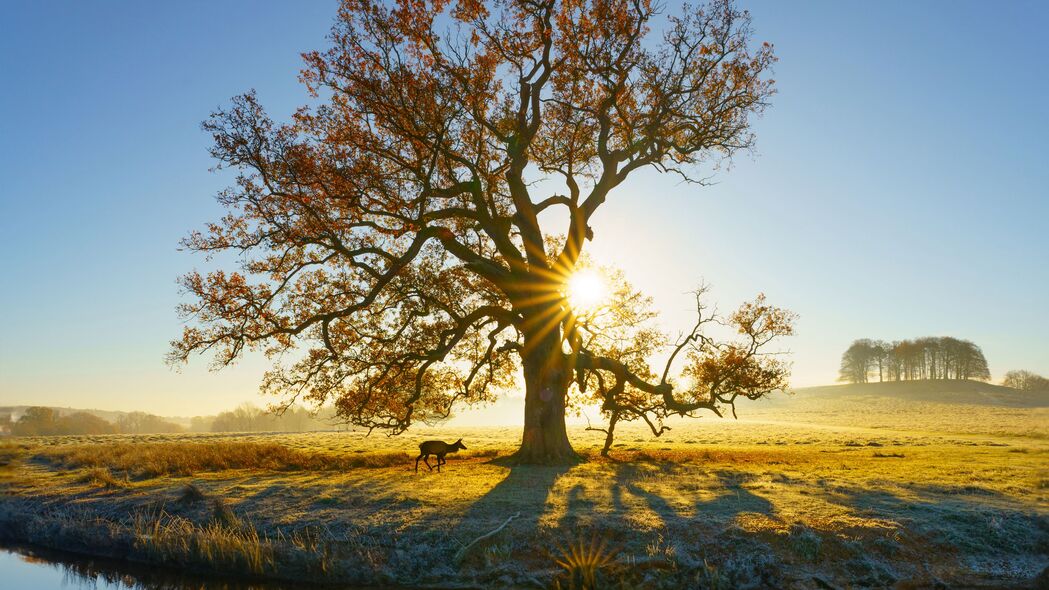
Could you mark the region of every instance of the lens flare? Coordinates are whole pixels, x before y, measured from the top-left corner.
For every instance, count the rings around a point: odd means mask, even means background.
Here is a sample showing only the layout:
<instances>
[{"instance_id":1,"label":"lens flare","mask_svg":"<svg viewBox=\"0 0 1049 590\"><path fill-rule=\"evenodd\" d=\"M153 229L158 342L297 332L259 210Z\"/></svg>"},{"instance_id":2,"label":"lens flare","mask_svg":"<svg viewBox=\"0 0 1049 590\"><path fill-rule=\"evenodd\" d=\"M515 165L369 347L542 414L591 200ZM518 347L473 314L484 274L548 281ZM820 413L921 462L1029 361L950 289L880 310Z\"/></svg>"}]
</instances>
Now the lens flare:
<instances>
[{"instance_id":1,"label":"lens flare","mask_svg":"<svg viewBox=\"0 0 1049 590\"><path fill-rule=\"evenodd\" d=\"M566 293L570 307L578 314L586 314L597 310L607 301L608 289L604 277L599 273L593 270L585 269L575 273L568 279Z\"/></svg>"}]
</instances>

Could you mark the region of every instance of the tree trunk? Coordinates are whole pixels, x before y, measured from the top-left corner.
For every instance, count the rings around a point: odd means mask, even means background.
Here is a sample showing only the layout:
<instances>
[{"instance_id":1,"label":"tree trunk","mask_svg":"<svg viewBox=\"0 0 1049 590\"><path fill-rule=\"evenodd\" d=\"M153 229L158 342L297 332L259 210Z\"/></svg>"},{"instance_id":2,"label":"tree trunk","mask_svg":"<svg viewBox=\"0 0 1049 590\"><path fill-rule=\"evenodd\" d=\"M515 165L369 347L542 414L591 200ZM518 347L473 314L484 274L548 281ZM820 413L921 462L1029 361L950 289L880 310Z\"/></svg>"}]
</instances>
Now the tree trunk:
<instances>
[{"instance_id":1,"label":"tree trunk","mask_svg":"<svg viewBox=\"0 0 1049 590\"><path fill-rule=\"evenodd\" d=\"M524 429L521 446L513 458L519 463L538 464L560 464L573 463L579 460L568 439L565 423L565 409L567 392L571 377L566 362L565 355L561 352L559 335L556 329L541 338L525 338L526 352L523 356L524 374L526 388Z\"/></svg>"},{"instance_id":2,"label":"tree trunk","mask_svg":"<svg viewBox=\"0 0 1049 590\"><path fill-rule=\"evenodd\" d=\"M614 441L614 430L619 418L619 414L617 411L613 411L611 415L606 433L606 437L604 445L601 451L601 456L608 457L612 445Z\"/></svg>"}]
</instances>

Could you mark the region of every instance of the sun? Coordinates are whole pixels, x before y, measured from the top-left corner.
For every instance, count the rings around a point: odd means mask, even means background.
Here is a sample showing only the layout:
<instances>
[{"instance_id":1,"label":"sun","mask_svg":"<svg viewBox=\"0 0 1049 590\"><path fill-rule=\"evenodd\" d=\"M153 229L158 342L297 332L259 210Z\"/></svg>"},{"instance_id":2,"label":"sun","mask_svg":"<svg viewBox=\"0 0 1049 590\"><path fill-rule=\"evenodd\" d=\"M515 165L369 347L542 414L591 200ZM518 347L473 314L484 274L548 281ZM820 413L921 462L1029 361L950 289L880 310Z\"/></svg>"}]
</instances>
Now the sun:
<instances>
[{"instance_id":1,"label":"sun","mask_svg":"<svg viewBox=\"0 0 1049 590\"><path fill-rule=\"evenodd\" d=\"M566 284L566 294L570 307L578 314L586 314L597 310L607 301L608 289L604 278L600 273L590 269L585 269L573 273L569 278Z\"/></svg>"}]
</instances>

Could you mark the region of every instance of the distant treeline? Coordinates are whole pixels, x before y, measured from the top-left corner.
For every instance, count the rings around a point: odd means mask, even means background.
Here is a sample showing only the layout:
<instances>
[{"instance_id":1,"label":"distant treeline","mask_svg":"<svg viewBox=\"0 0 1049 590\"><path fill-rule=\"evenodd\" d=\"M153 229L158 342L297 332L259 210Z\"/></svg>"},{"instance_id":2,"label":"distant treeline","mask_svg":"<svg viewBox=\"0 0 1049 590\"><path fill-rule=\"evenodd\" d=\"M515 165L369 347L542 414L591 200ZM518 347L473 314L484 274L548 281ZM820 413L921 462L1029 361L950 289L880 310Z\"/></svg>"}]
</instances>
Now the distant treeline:
<instances>
[{"instance_id":1,"label":"distant treeline","mask_svg":"<svg viewBox=\"0 0 1049 590\"><path fill-rule=\"evenodd\" d=\"M933 380L962 379L989 380L990 374L987 362L980 348L972 342L949 337L924 337L911 340L889 342L866 339L855 340L842 356L839 380L854 383L867 383L875 379L879 381Z\"/></svg>"},{"instance_id":2,"label":"distant treeline","mask_svg":"<svg viewBox=\"0 0 1049 590\"><path fill-rule=\"evenodd\" d=\"M163 417L142 412L132 412L119 415L113 422L87 411L76 411L64 414L55 408L45 407L28 407L16 420L9 414L0 415L0 434L7 433L16 436L123 434L136 434L194 432L258 432L263 431L298 432L333 429L335 425L334 410L323 409L315 413L301 407L292 407L280 414L268 411L249 404L244 404L231 411L222 412L215 416L198 416L191 419L188 428Z\"/></svg>"},{"instance_id":3,"label":"distant treeline","mask_svg":"<svg viewBox=\"0 0 1049 590\"><path fill-rule=\"evenodd\" d=\"M29 407L18 420L13 421L10 415L0 416L0 430L5 430L16 436L60 435L69 434L112 434L118 431L115 424L93 414L81 411L61 416L55 409L47 407Z\"/></svg>"},{"instance_id":4,"label":"distant treeline","mask_svg":"<svg viewBox=\"0 0 1049 590\"><path fill-rule=\"evenodd\" d=\"M289 408L280 414L259 408L250 404L244 404L233 410L224 412L212 417L194 417L191 421L190 430L200 432L262 432L269 431L292 432L301 432L334 429L336 424L334 410L325 408L315 413L305 408L294 406Z\"/></svg>"}]
</instances>

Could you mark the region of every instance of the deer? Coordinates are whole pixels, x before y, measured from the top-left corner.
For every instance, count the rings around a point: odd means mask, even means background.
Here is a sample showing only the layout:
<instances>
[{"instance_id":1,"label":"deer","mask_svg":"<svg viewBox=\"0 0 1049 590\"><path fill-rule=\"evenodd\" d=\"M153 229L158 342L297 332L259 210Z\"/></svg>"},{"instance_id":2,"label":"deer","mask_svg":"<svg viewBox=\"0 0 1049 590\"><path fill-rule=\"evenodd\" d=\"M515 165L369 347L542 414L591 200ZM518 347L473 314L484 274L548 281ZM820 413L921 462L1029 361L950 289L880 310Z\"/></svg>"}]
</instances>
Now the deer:
<instances>
[{"instance_id":1,"label":"deer","mask_svg":"<svg viewBox=\"0 0 1049 590\"><path fill-rule=\"evenodd\" d=\"M426 441L422 442L419 446L420 450L420 454L415 461L415 472L418 472L418 463L420 458L432 472L433 468L427 460L431 454L437 456L437 470L440 474L440 466L446 463L445 456L446 454L468 449L459 438L456 442L451 444L436 440Z\"/></svg>"}]
</instances>

